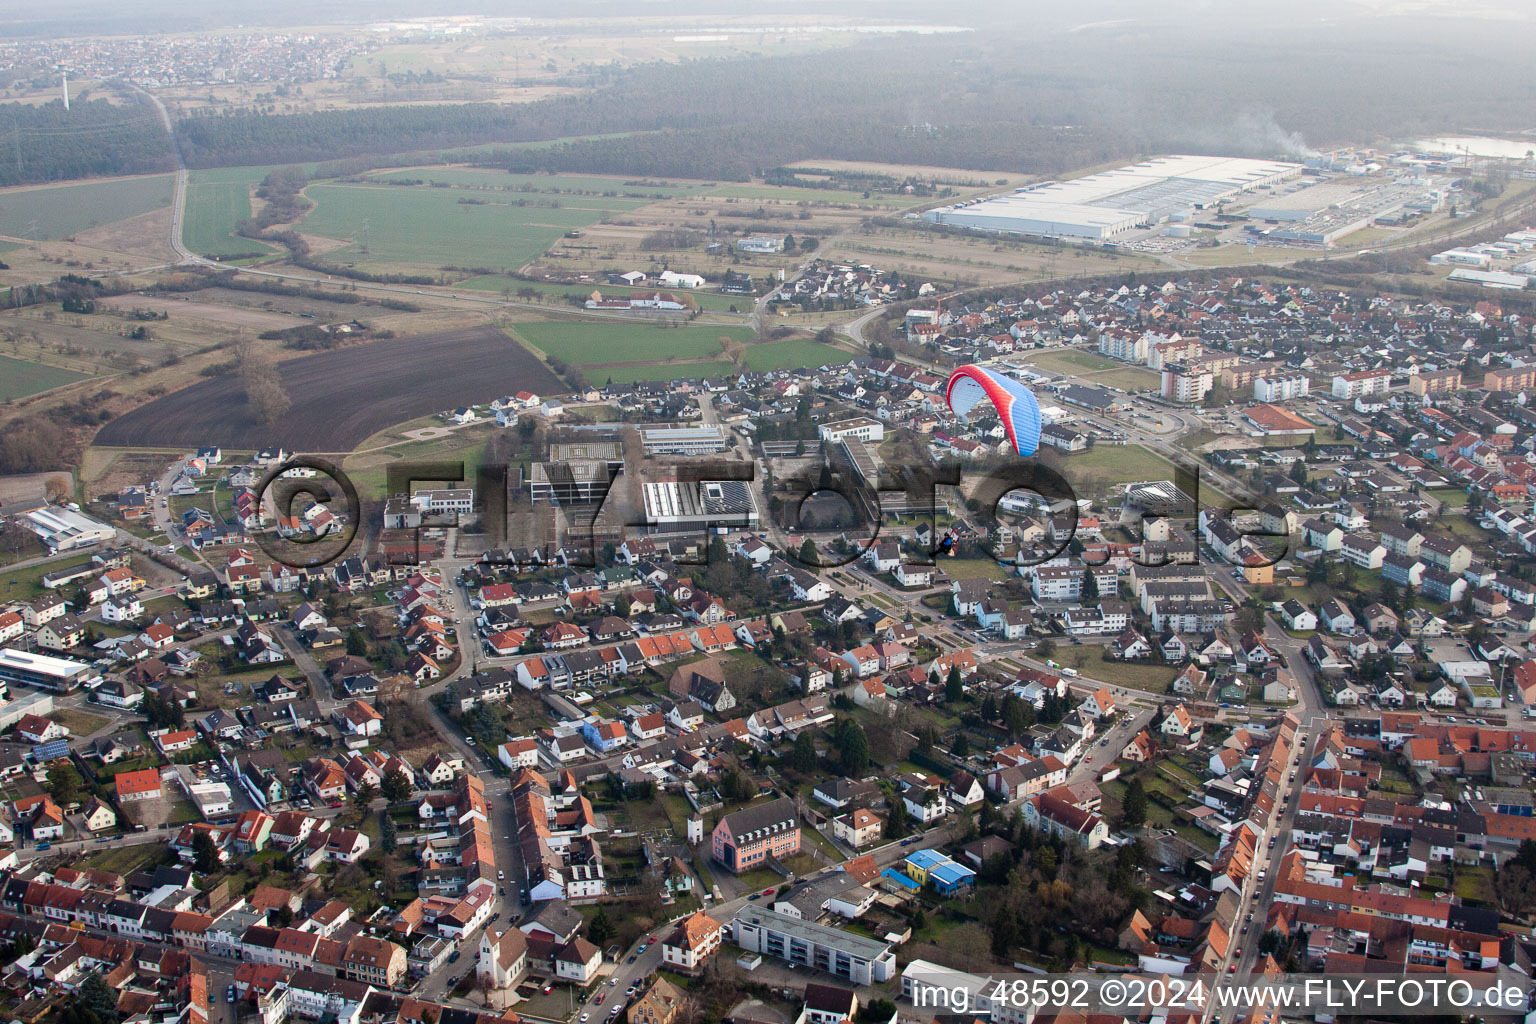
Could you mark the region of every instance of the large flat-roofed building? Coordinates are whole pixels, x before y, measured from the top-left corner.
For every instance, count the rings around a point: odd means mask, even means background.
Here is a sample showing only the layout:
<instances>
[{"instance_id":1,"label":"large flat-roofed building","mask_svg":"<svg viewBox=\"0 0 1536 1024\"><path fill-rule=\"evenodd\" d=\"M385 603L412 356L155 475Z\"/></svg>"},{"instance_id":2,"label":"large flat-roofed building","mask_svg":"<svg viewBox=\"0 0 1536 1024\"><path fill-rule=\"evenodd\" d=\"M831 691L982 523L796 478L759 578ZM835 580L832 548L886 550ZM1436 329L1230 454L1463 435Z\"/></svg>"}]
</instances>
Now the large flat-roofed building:
<instances>
[{"instance_id":1,"label":"large flat-roofed building","mask_svg":"<svg viewBox=\"0 0 1536 1024\"><path fill-rule=\"evenodd\" d=\"M928 211L923 215L928 221L985 231L1100 240L1108 240L1164 222L1174 216L1216 204L1252 189L1281 182L1301 174L1300 164L1207 156L1176 155L1161 157L1075 179L1035 184L1009 193Z\"/></svg>"},{"instance_id":2,"label":"large flat-roofed building","mask_svg":"<svg viewBox=\"0 0 1536 1024\"><path fill-rule=\"evenodd\" d=\"M0 681L27 685L66 694L100 678L100 674L92 665L68 659L6 648L0 650Z\"/></svg>"},{"instance_id":3,"label":"large flat-roofed building","mask_svg":"<svg viewBox=\"0 0 1536 1024\"><path fill-rule=\"evenodd\" d=\"M850 419L823 424L818 427L819 436L824 441L840 441L848 439L855 439L863 441L881 441L884 436L884 426L881 421L868 417L857 417Z\"/></svg>"},{"instance_id":4,"label":"large flat-roofed building","mask_svg":"<svg viewBox=\"0 0 1536 1024\"><path fill-rule=\"evenodd\" d=\"M1527 274L1498 271L1483 271L1462 267L1454 270L1448 275L1447 280L1478 284L1488 288L1507 290L1522 290L1528 287L1531 279Z\"/></svg>"},{"instance_id":5,"label":"large flat-roofed building","mask_svg":"<svg viewBox=\"0 0 1536 1024\"><path fill-rule=\"evenodd\" d=\"M646 481L642 486L645 528L648 532L657 533L695 532L700 530L730 528L742 529L756 526L760 517L750 486L741 481L708 481L701 483L684 483L674 480Z\"/></svg>"},{"instance_id":6,"label":"large flat-roofed building","mask_svg":"<svg viewBox=\"0 0 1536 1024\"><path fill-rule=\"evenodd\" d=\"M622 444L617 441L600 440L602 441L551 442L549 446L549 462L599 460L620 467L623 463Z\"/></svg>"},{"instance_id":7,"label":"large flat-roofed building","mask_svg":"<svg viewBox=\"0 0 1536 1024\"><path fill-rule=\"evenodd\" d=\"M469 514L473 511L474 493L473 488L450 488L417 490L411 497L411 503L424 513L437 515L448 514Z\"/></svg>"},{"instance_id":8,"label":"large flat-roofed building","mask_svg":"<svg viewBox=\"0 0 1536 1024\"><path fill-rule=\"evenodd\" d=\"M679 427L646 427L640 429L645 455L670 455L689 456L713 454L725 451L728 446L725 434L721 428L713 426L683 426Z\"/></svg>"},{"instance_id":9,"label":"large flat-roofed building","mask_svg":"<svg viewBox=\"0 0 1536 1024\"><path fill-rule=\"evenodd\" d=\"M612 480L621 470L605 460L588 459L557 462L538 462L531 465L528 480L529 496L532 504L586 505L600 503L608 492Z\"/></svg>"},{"instance_id":10,"label":"large flat-roofed building","mask_svg":"<svg viewBox=\"0 0 1536 1024\"><path fill-rule=\"evenodd\" d=\"M896 958L890 943L839 929L816 924L756 906L745 906L732 921L733 942L745 950L803 965L844 978L858 985L882 984L896 975Z\"/></svg>"},{"instance_id":11,"label":"large flat-roofed building","mask_svg":"<svg viewBox=\"0 0 1536 1024\"><path fill-rule=\"evenodd\" d=\"M1125 510L1167 516L1190 514L1196 507L1195 499L1184 493L1173 481L1158 480L1128 483L1125 488L1122 499L1122 505Z\"/></svg>"},{"instance_id":12,"label":"large flat-roofed building","mask_svg":"<svg viewBox=\"0 0 1536 1024\"><path fill-rule=\"evenodd\" d=\"M930 1011L975 1019L988 1020L993 1024L1030 1024L1036 1017L1036 1008L1027 1000L1007 999L1008 983L997 977L971 974L920 959L914 959L904 969L901 976L901 997L906 1001Z\"/></svg>"},{"instance_id":13,"label":"large flat-roofed building","mask_svg":"<svg viewBox=\"0 0 1536 1024\"><path fill-rule=\"evenodd\" d=\"M1279 191L1259 197L1243 213L1253 222L1248 231L1279 241L1324 247L1374 223L1394 223L1439 209L1446 200L1448 182L1402 174L1382 179L1369 179L1348 175L1319 181L1314 179L1287 191Z\"/></svg>"},{"instance_id":14,"label":"large flat-roofed building","mask_svg":"<svg viewBox=\"0 0 1536 1024\"><path fill-rule=\"evenodd\" d=\"M115 530L110 526L72 509L57 507L45 507L28 512L26 518L29 527L52 552L67 551L109 541L115 537Z\"/></svg>"}]
</instances>

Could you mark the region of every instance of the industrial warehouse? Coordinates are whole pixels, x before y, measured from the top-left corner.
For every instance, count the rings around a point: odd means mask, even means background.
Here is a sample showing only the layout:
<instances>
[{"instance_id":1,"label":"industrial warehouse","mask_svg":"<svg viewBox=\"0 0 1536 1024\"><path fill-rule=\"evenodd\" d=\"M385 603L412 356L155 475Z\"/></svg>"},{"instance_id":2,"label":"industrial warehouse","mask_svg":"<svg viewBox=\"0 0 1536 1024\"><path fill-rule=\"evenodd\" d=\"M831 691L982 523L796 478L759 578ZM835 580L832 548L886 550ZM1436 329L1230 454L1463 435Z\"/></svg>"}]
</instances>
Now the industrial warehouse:
<instances>
[{"instance_id":1,"label":"industrial warehouse","mask_svg":"<svg viewBox=\"0 0 1536 1024\"><path fill-rule=\"evenodd\" d=\"M1394 225L1440 209L1446 201L1450 178L1430 178L1416 170L1409 173L1346 175L1263 196L1242 212L1249 220L1271 224L1269 228L1256 224L1248 230L1288 244L1328 246L1354 232L1375 224Z\"/></svg>"},{"instance_id":2,"label":"industrial warehouse","mask_svg":"<svg viewBox=\"0 0 1536 1024\"><path fill-rule=\"evenodd\" d=\"M707 481L696 483L665 479L643 483L644 529L652 533L681 533L730 528L755 528L759 521L759 512L750 488L740 481Z\"/></svg>"},{"instance_id":3,"label":"industrial warehouse","mask_svg":"<svg viewBox=\"0 0 1536 1024\"><path fill-rule=\"evenodd\" d=\"M1066 181L1043 182L1008 193L932 210L922 215L930 222L987 231L1106 241L1185 216L1256 188L1272 186L1300 175L1300 164L1224 157L1176 155L1162 157Z\"/></svg>"}]
</instances>

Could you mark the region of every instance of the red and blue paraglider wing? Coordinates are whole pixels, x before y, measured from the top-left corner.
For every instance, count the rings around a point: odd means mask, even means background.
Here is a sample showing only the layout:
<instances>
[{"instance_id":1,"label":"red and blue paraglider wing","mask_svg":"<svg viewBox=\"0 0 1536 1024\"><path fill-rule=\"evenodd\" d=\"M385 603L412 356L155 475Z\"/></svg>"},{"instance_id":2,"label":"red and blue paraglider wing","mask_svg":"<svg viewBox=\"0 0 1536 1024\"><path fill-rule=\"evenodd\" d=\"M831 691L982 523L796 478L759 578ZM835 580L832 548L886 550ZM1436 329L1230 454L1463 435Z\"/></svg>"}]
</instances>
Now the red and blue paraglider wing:
<instances>
[{"instance_id":1,"label":"red and blue paraglider wing","mask_svg":"<svg viewBox=\"0 0 1536 1024\"><path fill-rule=\"evenodd\" d=\"M948 381L946 396L951 411L963 421L970 418L970 414L977 404L986 401L994 408L1018 454L1025 457L1035 455L1039 445L1042 423L1038 401L1030 390L1014 379L980 366L966 365L955 370Z\"/></svg>"}]
</instances>

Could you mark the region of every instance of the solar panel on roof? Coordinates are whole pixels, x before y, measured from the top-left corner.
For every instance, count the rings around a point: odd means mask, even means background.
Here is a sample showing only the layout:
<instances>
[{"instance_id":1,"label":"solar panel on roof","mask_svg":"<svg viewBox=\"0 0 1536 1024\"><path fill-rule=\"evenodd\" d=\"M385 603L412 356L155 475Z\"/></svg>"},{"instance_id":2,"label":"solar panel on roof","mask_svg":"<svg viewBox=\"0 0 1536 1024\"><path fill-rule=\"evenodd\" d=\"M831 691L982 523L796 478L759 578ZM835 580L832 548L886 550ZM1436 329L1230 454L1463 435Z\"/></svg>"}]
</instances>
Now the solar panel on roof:
<instances>
[{"instance_id":1,"label":"solar panel on roof","mask_svg":"<svg viewBox=\"0 0 1536 1024\"><path fill-rule=\"evenodd\" d=\"M31 754L34 761L48 761L68 755L69 750L68 741L63 738L32 746Z\"/></svg>"}]
</instances>

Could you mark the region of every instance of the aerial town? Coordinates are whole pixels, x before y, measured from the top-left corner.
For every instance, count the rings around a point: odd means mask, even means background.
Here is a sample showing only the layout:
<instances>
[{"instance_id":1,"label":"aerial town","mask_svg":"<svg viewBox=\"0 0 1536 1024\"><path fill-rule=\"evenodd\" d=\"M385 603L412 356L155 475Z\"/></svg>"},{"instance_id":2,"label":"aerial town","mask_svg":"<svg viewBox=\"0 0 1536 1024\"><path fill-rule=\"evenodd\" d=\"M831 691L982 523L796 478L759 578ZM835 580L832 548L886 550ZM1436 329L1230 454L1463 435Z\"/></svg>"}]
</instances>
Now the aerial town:
<instances>
[{"instance_id":1,"label":"aerial town","mask_svg":"<svg viewBox=\"0 0 1536 1024\"><path fill-rule=\"evenodd\" d=\"M1536 320L1486 299L1467 306L1213 274L973 303L919 299L900 318L896 352L813 368L499 399L438 417L543 439L543 457L508 481L507 527L492 532L474 472L372 505L371 543L313 569L272 557L272 538L340 533L346 517L322 502L285 514L255 490L291 453L197 448L90 502L9 507L7 528L41 550L11 565L4 615L5 914L18 1016L101 968L118 1012L152 1019L174 1000L201 1014L436 1020L448 1013L674 1021L689 1000L715 1000L734 1019L768 1020L769 1005L728 1006L730 991L797 992L807 1014L896 1017L940 981L980 993L1011 964L1189 973L1242 970L1528 972L1529 944L1506 924L1536 910L1536 834L1527 772L1536 743L1532 486L1529 346ZM1041 395L1043 453L1078 492L1065 509L1015 490L988 509L950 487L925 506L877 484L892 463L997 468L1012 447L998 418L954 419L936 369L945 356L1006 370ZM1139 391L1093 382L1106 371L1051 372L1064 356L1101 358L1159 383ZM763 466L753 482L688 482L682 468ZM596 404L625 412L623 425L564 422Z\"/></svg>"},{"instance_id":2,"label":"aerial town","mask_svg":"<svg viewBox=\"0 0 1536 1024\"><path fill-rule=\"evenodd\" d=\"M1536 983L1536 124L1529 74L1536 13L1500 0L1425 4L1159 5L825 4L620 10L588 0L423 10L412 2L236 5L17 1L0 38L0 948L0 1024L1396 1024L1529 1024Z\"/></svg>"}]
</instances>

